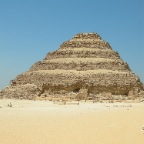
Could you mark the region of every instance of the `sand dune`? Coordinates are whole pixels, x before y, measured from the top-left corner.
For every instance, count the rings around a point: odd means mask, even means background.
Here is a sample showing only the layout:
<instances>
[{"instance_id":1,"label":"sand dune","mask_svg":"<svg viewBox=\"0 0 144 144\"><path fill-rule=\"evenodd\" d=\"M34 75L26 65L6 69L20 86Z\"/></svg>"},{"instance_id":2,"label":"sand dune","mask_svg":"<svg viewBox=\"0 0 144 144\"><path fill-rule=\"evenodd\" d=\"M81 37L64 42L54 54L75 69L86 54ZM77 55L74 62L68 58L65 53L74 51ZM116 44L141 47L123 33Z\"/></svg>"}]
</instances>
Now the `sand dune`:
<instances>
[{"instance_id":1,"label":"sand dune","mask_svg":"<svg viewBox=\"0 0 144 144\"><path fill-rule=\"evenodd\" d=\"M142 128L144 124L144 103L131 103L133 104L125 103L116 103L112 104L104 103L93 103L95 104L89 102L85 103L81 103L78 105L63 105L53 104L52 102L44 101L38 101L16 100L0 100L0 143L5 144L97 144L144 144L144 136ZM12 107L7 106L11 101Z\"/></svg>"}]
</instances>

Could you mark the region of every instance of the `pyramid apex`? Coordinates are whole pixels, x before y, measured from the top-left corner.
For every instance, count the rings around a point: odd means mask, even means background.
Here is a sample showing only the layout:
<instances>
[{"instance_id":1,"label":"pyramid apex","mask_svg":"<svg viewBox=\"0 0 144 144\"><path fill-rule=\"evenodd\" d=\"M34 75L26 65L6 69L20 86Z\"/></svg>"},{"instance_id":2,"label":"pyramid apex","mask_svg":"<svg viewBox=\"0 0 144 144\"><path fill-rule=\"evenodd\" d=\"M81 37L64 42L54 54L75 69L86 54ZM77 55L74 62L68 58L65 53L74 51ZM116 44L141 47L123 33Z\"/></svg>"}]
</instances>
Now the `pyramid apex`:
<instances>
[{"instance_id":1,"label":"pyramid apex","mask_svg":"<svg viewBox=\"0 0 144 144\"><path fill-rule=\"evenodd\" d=\"M80 33L76 34L73 38L75 39L76 37L76 39L80 38L89 39L98 38L96 39L101 39L100 35L98 33L92 32L94 33Z\"/></svg>"}]
</instances>

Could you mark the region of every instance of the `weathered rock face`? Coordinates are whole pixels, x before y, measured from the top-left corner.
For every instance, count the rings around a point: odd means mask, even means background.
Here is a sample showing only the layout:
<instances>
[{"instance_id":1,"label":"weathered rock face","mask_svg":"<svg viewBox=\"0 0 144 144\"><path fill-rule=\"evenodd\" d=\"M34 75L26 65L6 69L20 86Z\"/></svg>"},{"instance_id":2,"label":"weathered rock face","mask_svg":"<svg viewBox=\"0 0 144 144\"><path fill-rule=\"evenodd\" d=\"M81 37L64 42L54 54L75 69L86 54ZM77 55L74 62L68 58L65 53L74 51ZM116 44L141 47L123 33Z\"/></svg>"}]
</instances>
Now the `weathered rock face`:
<instances>
[{"instance_id":1,"label":"weathered rock face","mask_svg":"<svg viewBox=\"0 0 144 144\"><path fill-rule=\"evenodd\" d=\"M82 33L78 34L68 41L63 43L58 50L47 54L44 60L38 62L33 65L30 70L16 77L16 78L12 83L10 87L1 91L0 96L14 97L19 98L22 92L18 89L22 89L29 84L33 85L32 91L25 89L25 93L27 93L27 96L21 96L24 98L28 98L30 93L30 99L37 95L41 96L42 95L49 96L53 95L62 96L66 96L74 94L74 95L79 96L84 92L83 97L90 96L94 96L98 94L106 93L114 95L128 95L132 93L135 94L142 90L142 85L138 77L133 73L131 71L127 63L122 60L117 52L113 51L110 45L106 42L96 33ZM8 89L17 89L14 94L8 91L7 93ZM28 88L31 89L31 86Z\"/></svg>"},{"instance_id":2,"label":"weathered rock face","mask_svg":"<svg viewBox=\"0 0 144 144\"><path fill-rule=\"evenodd\" d=\"M5 97L7 98L11 98L26 99L32 99L36 96L35 95L39 94L39 90L36 85L30 84L26 84L24 85L10 86L5 88L5 89L1 91L0 95L2 96L1 98Z\"/></svg>"}]
</instances>

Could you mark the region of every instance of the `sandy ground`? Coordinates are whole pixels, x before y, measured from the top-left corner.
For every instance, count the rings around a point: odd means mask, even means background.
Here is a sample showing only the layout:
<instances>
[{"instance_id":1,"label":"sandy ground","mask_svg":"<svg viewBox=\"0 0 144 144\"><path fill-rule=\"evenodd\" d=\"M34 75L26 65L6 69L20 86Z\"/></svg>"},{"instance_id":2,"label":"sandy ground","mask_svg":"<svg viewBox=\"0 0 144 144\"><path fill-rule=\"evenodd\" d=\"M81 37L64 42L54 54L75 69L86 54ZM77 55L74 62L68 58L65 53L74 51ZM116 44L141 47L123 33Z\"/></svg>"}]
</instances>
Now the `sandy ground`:
<instances>
[{"instance_id":1,"label":"sandy ground","mask_svg":"<svg viewBox=\"0 0 144 144\"><path fill-rule=\"evenodd\" d=\"M81 103L78 105L63 105L53 104L52 102L44 101L13 100L8 100L0 100L0 144L144 144L144 131L141 129L144 125L144 103L110 103L112 104L104 103L93 103L95 104L89 102L85 103ZM11 101L12 107L7 106Z\"/></svg>"}]
</instances>

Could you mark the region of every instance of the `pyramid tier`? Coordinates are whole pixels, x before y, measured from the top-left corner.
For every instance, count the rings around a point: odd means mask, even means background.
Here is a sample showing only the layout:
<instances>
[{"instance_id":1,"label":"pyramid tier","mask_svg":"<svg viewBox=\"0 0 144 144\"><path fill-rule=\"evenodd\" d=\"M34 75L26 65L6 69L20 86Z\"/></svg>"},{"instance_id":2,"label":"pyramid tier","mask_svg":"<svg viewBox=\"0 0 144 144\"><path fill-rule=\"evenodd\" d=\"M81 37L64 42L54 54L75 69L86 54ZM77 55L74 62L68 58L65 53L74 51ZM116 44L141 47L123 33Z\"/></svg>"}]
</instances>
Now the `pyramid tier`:
<instances>
[{"instance_id":1,"label":"pyramid tier","mask_svg":"<svg viewBox=\"0 0 144 144\"><path fill-rule=\"evenodd\" d=\"M80 33L76 35L71 39L101 39L100 35L96 33Z\"/></svg>"},{"instance_id":2,"label":"pyramid tier","mask_svg":"<svg viewBox=\"0 0 144 144\"><path fill-rule=\"evenodd\" d=\"M82 88L87 88L89 93L96 93L94 94L100 93L104 91L107 92L111 92L112 94L116 94L127 95L129 91L133 89L133 87L140 87L141 83L139 82L139 78L132 73L128 72L122 72L103 69L101 70L90 70L86 71L66 70L42 70L23 73L22 75L17 76L16 80L15 81L17 85L23 85L28 83L37 85L39 88L43 89L43 93L45 91L54 91L58 93L61 91L65 92L64 93L72 91L77 88L81 89Z\"/></svg>"},{"instance_id":3,"label":"pyramid tier","mask_svg":"<svg viewBox=\"0 0 144 144\"><path fill-rule=\"evenodd\" d=\"M53 70L57 69L68 70L76 70L80 71L91 70L105 69L110 70L128 71L130 70L126 62L125 64L121 59L114 60L114 59L96 58L60 58L56 59L44 60L34 64L31 68L30 70L32 71L41 70Z\"/></svg>"},{"instance_id":4,"label":"pyramid tier","mask_svg":"<svg viewBox=\"0 0 144 144\"><path fill-rule=\"evenodd\" d=\"M107 49L108 50L103 49L99 49L87 48L69 48L65 49L60 49L53 52L48 53L45 59L46 60L50 59L63 58L103 58L118 59L120 58L119 54L117 52Z\"/></svg>"},{"instance_id":5,"label":"pyramid tier","mask_svg":"<svg viewBox=\"0 0 144 144\"><path fill-rule=\"evenodd\" d=\"M83 40L72 40L64 42L61 46L60 44L60 49L71 48L92 48L107 49L112 49L110 45L108 45L110 44L102 40L93 40L95 41L89 40L91 41L85 40L87 41Z\"/></svg>"},{"instance_id":6,"label":"pyramid tier","mask_svg":"<svg viewBox=\"0 0 144 144\"><path fill-rule=\"evenodd\" d=\"M60 44L60 49L71 48L92 48L107 49L112 49L108 42L106 42L103 40L101 38L97 33L80 33L82 34L78 34L75 36L70 40L65 42L61 45Z\"/></svg>"}]
</instances>

